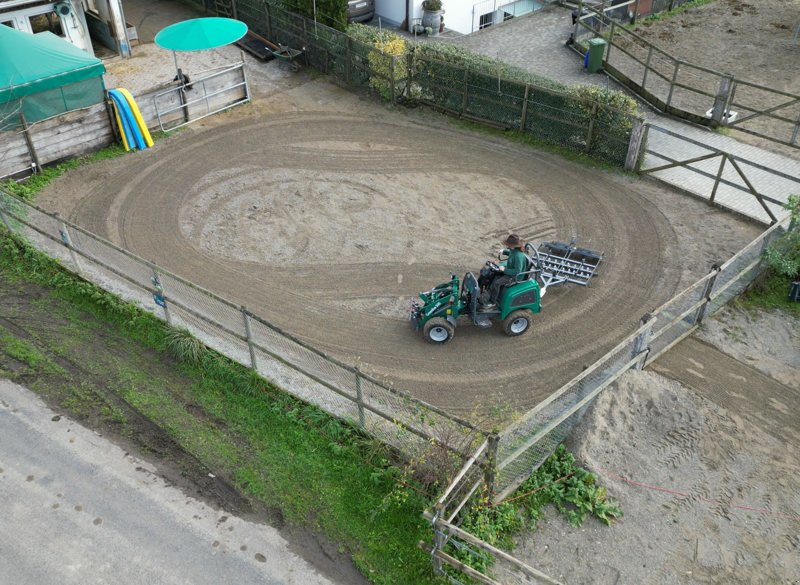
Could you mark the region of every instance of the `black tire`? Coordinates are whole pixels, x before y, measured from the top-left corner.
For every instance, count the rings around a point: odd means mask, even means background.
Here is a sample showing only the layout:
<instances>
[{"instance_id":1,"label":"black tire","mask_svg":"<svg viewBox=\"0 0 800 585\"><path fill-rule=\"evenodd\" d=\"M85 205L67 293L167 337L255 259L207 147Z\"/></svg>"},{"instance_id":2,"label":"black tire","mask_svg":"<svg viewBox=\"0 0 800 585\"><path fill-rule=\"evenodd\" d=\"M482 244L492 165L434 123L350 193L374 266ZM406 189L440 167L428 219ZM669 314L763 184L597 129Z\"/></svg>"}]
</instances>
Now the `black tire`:
<instances>
[{"instance_id":1,"label":"black tire","mask_svg":"<svg viewBox=\"0 0 800 585\"><path fill-rule=\"evenodd\" d=\"M512 311L503 321L503 330L506 335L511 337L524 335L531 330L533 322L533 313L527 309Z\"/></svg>"},{"instance_id":2,"label":"black tire","mask_svg":"<svg viewBox=\"0 0 800 585\"><path fill-rule=\"evenodd\" d=\"M425 323L423 330L423 334L427 342L434 344L442 344L446 343L452 339L454 334L454 326L444 318L440 317L434 317Z\"/></svg>"}]
</instances>

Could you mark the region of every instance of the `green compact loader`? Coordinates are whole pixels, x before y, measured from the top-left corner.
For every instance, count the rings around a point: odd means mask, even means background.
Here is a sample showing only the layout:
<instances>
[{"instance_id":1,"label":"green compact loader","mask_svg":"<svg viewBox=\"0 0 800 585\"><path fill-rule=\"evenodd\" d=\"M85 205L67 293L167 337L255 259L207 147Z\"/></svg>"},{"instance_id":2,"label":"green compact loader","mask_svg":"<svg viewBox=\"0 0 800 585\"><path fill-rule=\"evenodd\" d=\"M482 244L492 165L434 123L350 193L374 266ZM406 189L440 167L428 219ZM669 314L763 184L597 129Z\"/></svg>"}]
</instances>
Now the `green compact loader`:
<instances>
[{"instance_id":1,"label":"green compact loader","mask_svg":"<svg viewBox=\"0 0 800 585\"><path fill-rule=\"evenodd\" d=\"M500 271L498 267L506 262L500 258L499 264L488 260L479 277L468 271L461 280L452 272L449 281L438 285L431 290L419 293L419 299L412 302L410 319L415 328L422 331L426 340L435 344L443 344L452 339L459 317L467 317L478 328L489 328L497 319L501 322L504 333L509 336L521 336L530 330L534 315L541 310L541 300L548 287L568 283L588 286L603 258L602 254L582 248L576 248L574 239L569 244L558 242L544 242L538 248L526 243L524 252L528 261L527 270L517 275L515 281L502 289L497 306L488 310L484 309L480 300L484 298L493 273Z\"/></svg>"}]
</instances>

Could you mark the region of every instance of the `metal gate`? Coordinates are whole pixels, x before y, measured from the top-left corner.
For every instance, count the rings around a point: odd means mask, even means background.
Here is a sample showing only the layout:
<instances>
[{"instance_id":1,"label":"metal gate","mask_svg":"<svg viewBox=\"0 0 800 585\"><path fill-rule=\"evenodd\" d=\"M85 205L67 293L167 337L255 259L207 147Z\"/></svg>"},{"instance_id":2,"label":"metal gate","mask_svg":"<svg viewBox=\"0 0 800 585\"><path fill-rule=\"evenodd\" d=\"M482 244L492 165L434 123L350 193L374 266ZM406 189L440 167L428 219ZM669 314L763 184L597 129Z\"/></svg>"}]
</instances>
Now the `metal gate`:
<instances>
[{"instance_id":1,"label":"metal gate","mask_svg":"<svg viewBox=\"0 0 800 585\"><path fill-rule=\"evenodd\" d=\"M735 142L710 133L702 139L687 136L684 128L680 133L661 126L648 124L640 148L637 171L647 174L715 204L766 224L774 224L788 213L783 207L792 193L800 193L800 162L758 149L747 152L748 147L743 146L734 153Z\"/></svg>"}]
</instances>

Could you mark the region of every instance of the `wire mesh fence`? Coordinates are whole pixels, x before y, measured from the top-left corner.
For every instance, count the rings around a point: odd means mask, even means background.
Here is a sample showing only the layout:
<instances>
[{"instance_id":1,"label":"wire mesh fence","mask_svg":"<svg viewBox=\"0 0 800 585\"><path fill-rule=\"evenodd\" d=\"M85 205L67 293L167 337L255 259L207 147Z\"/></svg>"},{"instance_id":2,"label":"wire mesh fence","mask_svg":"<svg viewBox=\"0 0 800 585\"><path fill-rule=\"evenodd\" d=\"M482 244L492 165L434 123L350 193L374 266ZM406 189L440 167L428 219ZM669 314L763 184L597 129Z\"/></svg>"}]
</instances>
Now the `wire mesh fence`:
<instances>
[{"instance_id":1,"label":"wire mesh fence","mask_svg":"<svg viewBox=\"0 0 800 585\"><path fill-rule=\"evenodd\" d=\"M354 424L381 441L394 447L411 459L427 449L439 449L455 455L458 461L484 434L472 424L416 399L324 354L248 311L188 281L130 253L93 234L0 190L0 218L8 230L22 236L30 243L84 278L167 321L170 325L188 331L209 347L241 364L254 369L292 394Z\"/></svg>"},{"instance_id":2,"label":"wire mesh fence","mask_svg":"<svg viewBox=\"0 0 800 585\"><path fill-rule=\"evenodd\" d=\"M593 38L602 37L608 42L604 58L604 68L616 79L659 109L699 123L715 126L725 125L788 146L800 147L800 95L738 79L731 75L679 59L662 50L626 26L638 18L677 8L686 2L661 0L650 2L642 0L628 0L624 2L600 2L580 1L579 12L572 38L576 42L583 45Z\"/></svg>"}]
</instances>

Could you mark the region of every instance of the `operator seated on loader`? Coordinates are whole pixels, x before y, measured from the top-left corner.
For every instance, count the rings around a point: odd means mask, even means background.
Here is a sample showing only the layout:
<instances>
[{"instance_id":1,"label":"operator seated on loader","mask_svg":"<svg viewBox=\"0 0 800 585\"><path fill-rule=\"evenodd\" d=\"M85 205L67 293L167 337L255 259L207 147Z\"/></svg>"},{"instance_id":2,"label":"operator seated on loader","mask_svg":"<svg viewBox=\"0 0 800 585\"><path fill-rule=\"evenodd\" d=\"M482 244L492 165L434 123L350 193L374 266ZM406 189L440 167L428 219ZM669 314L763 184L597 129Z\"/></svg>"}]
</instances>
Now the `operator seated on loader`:
<instances>
[{"instance_id":1,"label":"operator seated on loader","mask_svg":"<svg viewBox=\"0 0 800 585\"><path fill-rule=\"evenodd\" d=\"M486 288L488 288L488 303L482 303L481 311L491 311L496 310L502 288L515 283L517 274L527 271L528 260L523 250L524 244L517 234L511 234L502 242L508 248L500 250L499 254L507 253L508 257L505 266L498 266L487 262L487 267L481 270L481 287L483 291L481 295L481 300L486 299Z\"/></svg>"}]
</instances>

